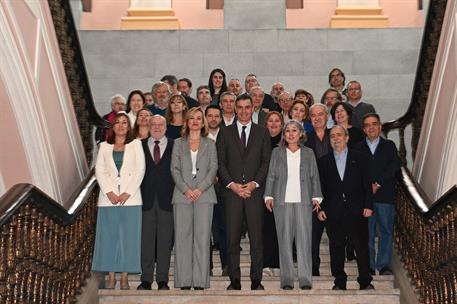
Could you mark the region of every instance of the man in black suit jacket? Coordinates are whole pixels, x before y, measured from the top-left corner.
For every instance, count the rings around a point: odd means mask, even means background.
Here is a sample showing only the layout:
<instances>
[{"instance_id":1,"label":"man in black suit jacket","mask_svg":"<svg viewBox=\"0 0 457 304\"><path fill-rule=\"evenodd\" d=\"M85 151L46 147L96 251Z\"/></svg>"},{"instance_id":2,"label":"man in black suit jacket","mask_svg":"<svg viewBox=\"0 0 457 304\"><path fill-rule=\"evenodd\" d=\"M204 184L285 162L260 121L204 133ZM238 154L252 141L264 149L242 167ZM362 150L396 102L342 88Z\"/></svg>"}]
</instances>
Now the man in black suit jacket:
<instances>
[{"instance_id":1,"label":"man in black suit jacket","mask_svg":"<svg viewBox=\"0 0 457 304\"><path fill-rule=\"evenodd\" d=\"M229 276L231 281L228 290L241 290L240 277L240 238L243 215L245 215L247 220L251 254L251 290L264 290L261 283L263 263L262 257L263 253L262 249L263 201L264 184L268 172L271 150L270 136L267 130L251 121L253 106L251 97L245 93L236 98L236 110L238 119L236 123L221 129L217 139L217 146L219 166L219 178L223 191L222 196L225 201L226 211L228 257Z\"/></svg>"},{"instance_id":2,"label":"man in black suit jacket","mask_svg":"<svg viewBox=\"0 0 457 304\"><path fill-rule=\"evenodd\" d=\"M166 121L164 117L160 115L154 115L150 121L150 137L142 140L142 144L145 156L146 164L146 171L141 186L141 191L143 203L142 222L142 231L141 264L142 268L141 283L137 289L140 290L150 290L154 277L154 272L155 264L157 261L156 274L156 279L159 290L168 290L169 270L171 253L173 245L173 210L171 202L174 187L174 183L170 169L173 144L173 140L165 137L166 125Z\"/></svg>"},{"instance_id":3,"label":"man in black suit jacket","mask_svg":"<svg viewBox=\"0 0 457 304\"><path fill-rule=\"evenodd\" d=\"M379 270L379 275L389 275L393 274L390 268L392 254L393 230L395 207L396 188L395 176L400 167L400 162L397 149L393 141L385 139L380 137L382 129L379 114L370 113L363 118L364 130L366 136L366 140L359 142L354 148L367 155L370 159L372 174L371 184L374 197L373 201L374 215L368 219L369 231L369 239L370 267L372 272ZM379 225L378 255L376 255L375 243L376 225Z\"/></svg>"},{"instance_id":4,"label":"man in black suit jacket","mask_svg":"<svg viewBox=\"0 0 457 304\"><path fill-rule=\"evenodd\" d=\"M371 283L372 278L369 272L368 231L367 218L372 215L372 198L369 165L367 157L358 151L348 150L347 143L349 138L347 130L343 126L335 125L330 132L330 141L333 151L318 160L322 192L324 198L321 204L322 209L318 215L321 221L326 220L326 227L328 231L332 274L335 278L333 290L346 290L347 275L344 271L345 253L345 236L351 237L357 256L357 264L359 272L358 281L361 289L375 289Z\"/></svg>"}]
</instances>

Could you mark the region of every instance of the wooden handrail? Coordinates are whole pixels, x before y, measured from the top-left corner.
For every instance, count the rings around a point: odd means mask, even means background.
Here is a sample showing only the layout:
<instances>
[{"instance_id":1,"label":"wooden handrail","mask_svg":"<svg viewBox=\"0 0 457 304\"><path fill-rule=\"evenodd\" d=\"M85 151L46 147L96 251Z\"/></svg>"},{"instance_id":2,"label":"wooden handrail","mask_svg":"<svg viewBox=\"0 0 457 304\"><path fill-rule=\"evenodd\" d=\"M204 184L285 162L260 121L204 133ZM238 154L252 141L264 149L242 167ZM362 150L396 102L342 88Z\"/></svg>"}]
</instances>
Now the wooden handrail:
<instances>
[{"instance_id":1,"label":"wooden handrail","mask_svg":"<svg viewBox=\"0 0 457 304\"><path fill-rule=\"evenodd\" d=\"M67 209L31 184L16 184L0 198L0 303L65 303L74 302L77 294L85 283L85 279L89 276L94 243L95 239L96 205L99 189L92 170L86 178L75 191L67 203Z\"/></svg>"}]
</instances>

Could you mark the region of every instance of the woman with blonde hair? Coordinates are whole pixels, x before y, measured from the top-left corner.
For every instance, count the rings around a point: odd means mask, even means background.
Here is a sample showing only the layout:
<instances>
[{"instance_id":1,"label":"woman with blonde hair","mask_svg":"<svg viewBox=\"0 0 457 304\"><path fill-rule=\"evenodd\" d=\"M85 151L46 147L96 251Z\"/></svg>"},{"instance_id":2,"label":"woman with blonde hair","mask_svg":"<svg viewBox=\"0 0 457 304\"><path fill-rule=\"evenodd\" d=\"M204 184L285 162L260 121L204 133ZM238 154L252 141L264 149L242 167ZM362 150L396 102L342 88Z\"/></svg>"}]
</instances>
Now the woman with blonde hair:
<instances>
[{"instance_id":1,"label":"woman with blonde hair","mask_svg":"<svg viewBox=\"0 0 457 304\"><path fill-rule=\"evenodd\" d=\"M175 183L175 187L172 200L175 226L175 267L174 286L188 291L192 286L195 290L202 290L210 287L209 270L210 238L213 208L217 201L216 194L213 186L218 167L216 147L214 141L208 138L208 126L203 111L199 108L192 108L186 114L184 124L181 133L182 137L175 140L172 154L171 171Z\"/></svg>"}]
</instances>

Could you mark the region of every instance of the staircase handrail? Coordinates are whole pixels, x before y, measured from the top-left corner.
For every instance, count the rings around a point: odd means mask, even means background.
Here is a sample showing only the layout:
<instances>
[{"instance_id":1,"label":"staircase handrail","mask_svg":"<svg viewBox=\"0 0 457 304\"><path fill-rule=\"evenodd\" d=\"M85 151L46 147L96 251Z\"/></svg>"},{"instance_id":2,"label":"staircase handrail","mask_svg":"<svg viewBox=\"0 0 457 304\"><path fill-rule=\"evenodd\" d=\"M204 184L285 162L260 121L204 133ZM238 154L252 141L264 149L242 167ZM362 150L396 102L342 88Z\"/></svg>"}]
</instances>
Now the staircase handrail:
<instances>
[{"instance_id":1,"label":"staircase handrail","mask_svg":"<svg viewBox=\"0 0 457 304\"><path fill-rule=\"evenodd\" d=\"M74 302L77 294L85 283L85 279L89 276L95 236L96 210L96 205L99 189L92 169L68 200L64 207L35 186L27 183L17 184L7 191L0 199L0 303L63 303Z\"/></svg>"}]
</instances>

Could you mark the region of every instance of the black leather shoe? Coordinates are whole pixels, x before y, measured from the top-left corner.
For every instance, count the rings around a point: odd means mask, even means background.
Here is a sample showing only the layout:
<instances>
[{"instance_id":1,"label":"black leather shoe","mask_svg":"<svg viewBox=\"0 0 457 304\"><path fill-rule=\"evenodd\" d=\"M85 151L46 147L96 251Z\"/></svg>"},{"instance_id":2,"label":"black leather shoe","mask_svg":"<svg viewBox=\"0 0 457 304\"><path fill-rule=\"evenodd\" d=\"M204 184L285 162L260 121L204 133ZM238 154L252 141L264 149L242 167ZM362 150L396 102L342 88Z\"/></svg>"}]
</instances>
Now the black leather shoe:
<instances>
[{"instance_id":1,"label":"black leather shoe","mask_svg":"<svg viewBox=\"0 0 457 304\"><path fill-rule=\"evenodd\" d=\"M194 287L194 290L204 290L204 288L202 287Z\"/></svg>"},{"instance_id":2,"label":"black leather shoe","mask_svg":"<svg viewBox=\"0 0 457 304\"><path fill-rule=\"evenodd\" d=\"M286 285L281 288L284 290L293 290L293 287L289 285Z\"/></svg>"},{"instance_id":3,"label":"black leather shoe","mask_svg":"<svg viewBox=\"0 0 457 304\"><path fill-rule=\"evenodd\" d=\"M138 287L137 286L137 290L151 290L151 284L152 286L151 282L146 281L142 281Z\"/></svg>"},{"instance_id":4,"label":"black leather shoe","mask_svg":"<svg viewBox=\"0 0 457 304\"><path fill-rule=\"evenodd\" d=\"M252 281L251 286L251 290L264 290L264 286L262 285L260 281Z\"/></svg>"},{"instance_id":5,"label":"black leather shoe","mask_svg":"<svg viewBox=\"0 0 457 304\"><path fill-rule=\"evenodd\" d=\"M339 285L334 285L332 288L332 290L346 290L346 287L338 286Z\"/></svg>"},{"instance_id":6,"label":"black leather shoe","mask_svg":"<svg viewBox=\"0 0 457 304\"><path fill-rule=\"evenodd\" d=\"M228 276L228 266L225 266L222 268L222 272L221 276Z\"/></svg>"},{"instance_id":7,"label":"black leather shoe","mask_svg":"<svg viewBox=\"0 0 457 304\"><path fill-rule=\"evenodd\" d=\"M181 290L191 290L191 287L189 286L185 286L187 287L181 287Z\"/></svg>"},{"instance_id":8,"label":"black leather shoe","mask_svg":"<svg viewBox=\"0 0 457 304\"><path fill-rule=\"evenodd\" d=\"M391 269L387 267L383 267L379 272L379 275L393 275L393 273Z\"/></svg>"},{"instance_id":9,"label":"black leather shoe","mask_svg":"<svg viewBox=\"0 0 457 304\"><path fill-rule=\"evenodd\" d=\"M170 290L170 289L167 283L162 281L163 282L158 282L158 290Z\"/></svg>"},{"instance_id":10,"label":"black leather shoe","mask_svg":"<svg viewBox=\"0 0 457 304\"><path fill-rule=\"evenodd\" d=\"M304 286L300 286L300 289L303 290L310 290L313 288L311 286L305 285Z\"/></svg>"},{"instance_id":11,"label":"black leather shoe","mask_svg":"<svg viewBox=\"0 0 457 304\"><path fill-rule=\"evenodd\" d=\"M357 260L356 256L354 255L348 255L347 257L347 261L350 261Z\"/></svg>"},{"instance_id":12,"label":"black leather shoe","mask_svg":"<svg viewBox=\"0 0 457 304\"><path fill-rule=\"evenodd\" d=\"M375 270L370 268L369 272L371 276L372 274L372 276L376 275L376 274Z\"/></svg>"},{"instance_id":13,"label":"black leather shoe","mask_svg":"<svg viewBox=\"0 0 457 304\"><path fill-rule=\"evenodd\" d=\"M239 280L235 280L231 281L231 283L227 288L227 290L241 290L241 285Z\"/></svg>"},{"instance_id":14,"label":"black leather shoe","mask_svg":"<svg viewBox=\"0 0 457 304\"><path fill-rule=\"evenodd\" d=\"M362 287L363 286L360 286L360 290L374 290L375 288L371 283L367 285Z\"/></svg>"}]
</instances>

